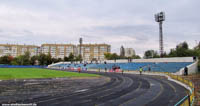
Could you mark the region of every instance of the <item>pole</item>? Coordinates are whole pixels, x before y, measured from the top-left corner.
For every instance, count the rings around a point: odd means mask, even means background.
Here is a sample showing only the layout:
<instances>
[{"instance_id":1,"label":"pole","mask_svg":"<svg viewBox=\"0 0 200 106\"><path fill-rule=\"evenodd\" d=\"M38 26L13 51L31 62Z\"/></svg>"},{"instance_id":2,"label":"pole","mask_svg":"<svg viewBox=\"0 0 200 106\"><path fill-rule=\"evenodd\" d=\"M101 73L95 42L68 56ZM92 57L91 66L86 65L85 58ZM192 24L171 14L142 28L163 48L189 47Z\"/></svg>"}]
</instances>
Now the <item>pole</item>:
<instances>
[{"instance_id":1,"label":"pole","mask_svg":"<svg viewBox=\"0 0 200 106\"><path fill-rule=\"evenodd\" d=\"M159 23L159 44L160 56L163 57L164 51L163 39L163 35L162 24L164 20L165 22L165 13L164 12L160 12L160 13L155 14L155 21Z\"/></svg>"},{"instance_id":2,"label":"pole","mask_svg":"<svg viewBox=\"0 0 200 106\"><path fill-rule=\"evenodd\" d=\"M162 21L160 21L159 24L159 37L160 43L159 41L160 45L159 43L160 49L160 54L162 58L163 56L163 36L162 25Z\"/></svg>"},{"instance_id":3,"label":"pole","mask_svg":"<svg viewBox=\"0 0 200 106\"><path fill-rule=\"evenodd\" d=\"M82 49L81 51L82 47L82 38L79 39L80 47L80 51L79 49L80 53L79 52L80 56L80 63L82 63L82 59L81 61L82 57L82 53L81 55L82 51L81 53Z\"/></svg>"}]
</instances>

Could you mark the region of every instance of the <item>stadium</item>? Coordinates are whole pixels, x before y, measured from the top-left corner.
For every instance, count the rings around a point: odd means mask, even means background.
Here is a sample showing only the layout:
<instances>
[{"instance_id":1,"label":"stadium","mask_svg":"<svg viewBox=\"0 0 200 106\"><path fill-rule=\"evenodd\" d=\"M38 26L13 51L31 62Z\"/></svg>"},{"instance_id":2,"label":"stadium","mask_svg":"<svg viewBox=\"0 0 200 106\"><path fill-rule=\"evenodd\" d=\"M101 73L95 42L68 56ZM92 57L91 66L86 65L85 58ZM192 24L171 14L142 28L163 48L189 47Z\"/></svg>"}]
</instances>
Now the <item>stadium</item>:
<instances>
[{"instance_id":1,"label":"stadium","mask_svg":"<svg viewBox=\"0 0 200 106\"><path fill-rule=\"evenodd\" d=\"M200 1L196 0L180 0L177 2L173 0L156 0L152 1L142 0L1 0L0 3L0 98L0 106L200 106L200 43L199 39L200 33L199 27L200 27L199 19L200 15L194 10L199 10Z\"/></svg>"},{"instance_id":2,"label":"stadium","mask_svg":"<svg viewBox=\"0 0 200 106\"><path fill-rule=\"evenodd\" d=\"M190 82L178 76L184 75L184 67L188 67L189 71L187 72L190 74L198 72L197 66L198 62L192 57L184 57L180 58L169 58L147 59L133 59L132 62L128 62L128 60L118 60L114 61L114 60L105 61L101 63L86 63L81 64L77 63L70 64L72 63L60 63L54 64L47 66L50 68L57 69L74 71L78 71L82 70L81 72L99 73L103 75L109 76L115 74L122 76L126 79L132 77L131 79L134 81L141 80L136 83L143 83L137 87L132 87L136 85L131 85L123 84L120 90L114 87L112 92L116 91L114 94L112 93L109 95L106 93L101 94L103 98L98 98L98 100L94 99L94 103L89 102L81 102L76 104L80 105L82 103L88 105L125 105L123 106L130 105L130 106L137 105L150 105L154 106L161 105L175 105L177 106L182 104L185 105L189 105L186 103L192 103L194 99L194 85ZM144 70L142 77L138 71L141 66ZM113 66L121 67L118 69L113 69ZM119 95L120 97L119 99L112 95ZM157 76L161 76L168 77L163 79ZM115 99L109 99L105 99L108 98L117 98ZM122 92L128 92L123 94L121 94ZM105 92L108 90L106 88ZM86 100L82 99L84 101L88 101ZM147 69L151 68L151 70ZM128 90L133 89L130 91ZM102 102L100 101L105 100ZM99 91L102 92L104 91ZM188 95L189 92L189 97Z\"/></svg>"},{"instance_id":3,"label":"stadium","mask_svg":"<svg viewBox=\"0 0 200 106\"><path fill-rule=\"evenodd\" d=\"M89 62L80 63L79 61L73 63L69 62L60 62L53 64L47 66L49 67L19 66L1 65L1 72L4 76L1 75L1 88L0 103L5 104L29 104L41 106L65 106L67 105L78 106L82 105L87 106L101 105L102 106L124 106L143 105L154 106L163 105L161 106L169 105L173 105L177 106L182 105L193 105L194 99L194 84L189 80L184 79L184 68L187 67L188 69L188 74L192 74L197 72L198 60L194 60L194 57L176 57L172 58L165 58L143 59L132 59L131 62L126 59L113 60ZM142 74L139 73L140 68L144 68ZM10 75L15 72L12 77L5 75Z\"/></svg>"}]
</instances>

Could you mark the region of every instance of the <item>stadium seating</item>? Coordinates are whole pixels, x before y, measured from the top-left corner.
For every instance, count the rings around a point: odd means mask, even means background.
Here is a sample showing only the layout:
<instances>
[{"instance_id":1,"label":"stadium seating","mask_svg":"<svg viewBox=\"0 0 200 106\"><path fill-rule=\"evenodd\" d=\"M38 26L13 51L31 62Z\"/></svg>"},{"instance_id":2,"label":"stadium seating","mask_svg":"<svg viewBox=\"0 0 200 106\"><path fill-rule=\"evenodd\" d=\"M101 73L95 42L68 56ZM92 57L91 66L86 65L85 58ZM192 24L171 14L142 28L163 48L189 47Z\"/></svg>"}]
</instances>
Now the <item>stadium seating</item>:
<instances>
[{"instance_id":1,"label":"stadium seating","mask_svg":"<svg viewBox=\"0 0 200 106\"><path fill-rule=\"evenodd\" d=\"M62 67L66 69L69 68L76 68L81 67L83 69L87 68L88 70L88 68L95 69L103 69L107 68L108 69L112 69L113 66L117 66L121 68L120 69L132 71L139 70L140 66L141 67L145 70L143 71L148 71L149 66L151 69L151 71L162 72L176 72L188 65L192 64L192 62L161 62L157 63L151 62L140 62L136 63L132 62L130 63L113 63L101 64L97 64L91 63L93 64L87 64L85 67L84 64L57 64L58 67Z\"/></svg>"}]
</instances>

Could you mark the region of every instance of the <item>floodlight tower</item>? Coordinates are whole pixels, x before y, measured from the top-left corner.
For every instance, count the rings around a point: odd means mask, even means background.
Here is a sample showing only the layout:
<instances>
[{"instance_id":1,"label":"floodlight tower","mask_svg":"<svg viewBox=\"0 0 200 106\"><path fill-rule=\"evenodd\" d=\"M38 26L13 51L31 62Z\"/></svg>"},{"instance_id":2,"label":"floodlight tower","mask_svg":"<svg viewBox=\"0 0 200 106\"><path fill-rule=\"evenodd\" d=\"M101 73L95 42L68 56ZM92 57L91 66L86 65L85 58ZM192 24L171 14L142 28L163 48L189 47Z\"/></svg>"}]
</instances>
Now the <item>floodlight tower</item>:
<instances>
[{"instance_id":1,"label":"floodlight tower","mask_svg":"<svg viewBox=\"0 0 200 106\"><path fill-rule=\"evenodd\" d=\"M165 22L165 13L164 12L160 12L160 13L155 14L155 21L159 23L159 44L160 52L160 56L163 57L163 53L164 51L163 48L164 50L163 41L163 37L162 24L164 20Z\"/></svg>"},{"instance_id":2,"label":"floodlight tower","mask_svg":"<svg viewBox=\"0 0 200 106\"><path fill-rule=\"evenodd\" d=\"M82 53L81 55L82 51L81 53L82 49L83 38L82 40L82 38L79 38L80 47L79 45L80 48L79 51L80 58L82 58ZM80 62L81 63L82 63L81 59Z\"/></svg>"}]
</instances>

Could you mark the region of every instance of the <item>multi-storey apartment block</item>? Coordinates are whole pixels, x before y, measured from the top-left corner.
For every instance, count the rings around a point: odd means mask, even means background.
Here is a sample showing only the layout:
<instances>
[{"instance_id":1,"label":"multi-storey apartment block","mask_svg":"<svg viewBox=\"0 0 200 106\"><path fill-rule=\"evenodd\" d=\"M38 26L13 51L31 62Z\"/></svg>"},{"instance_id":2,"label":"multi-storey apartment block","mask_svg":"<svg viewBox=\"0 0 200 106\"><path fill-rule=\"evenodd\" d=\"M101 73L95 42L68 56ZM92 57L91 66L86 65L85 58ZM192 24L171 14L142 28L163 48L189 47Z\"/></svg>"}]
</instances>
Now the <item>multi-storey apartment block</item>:
<instances>
[{"instance_id":1,"label":"multi-storey apartment block","mask_svg":"<svg viewBox=\"0 0 200 106\"><path fill-rule=\"evenodd\" d=\"M134 55L135 55L135 50L132 48L125 48L125 55L126 57L130 57Z\"/></svg>"},{"instance_id":2,"label":"multi-storey apartment block","mask_svg":"<svg viewBox=\"0 0 200 106\"><path fill-rule=\"evenodd\" d=\"M68 57L70 54L71 53L75 54L76 52L76 46L72 44L42 44L41 48L41 52L45 54L49 54L50 52L50 55L54 58L61 58Z\"/></svg>"},{"instance_id":3,"label":"multi-storey apartment block","mask_svg":"<svg viewBox=\"0 0 200 106\"><path fill-rule=\"evenodd\" d=\"M31 56L38 55L40 52L40 47L33 45L22 45L8 44L0 44L0 56L9 55L14 56L12 57L16 57L24 54L28 51L29 52Z\"/></svg>"},{"instance_id":4,"label":"multi-storey apartment block","mask_svg":"<svg viewBox=\"0 0 200 106\"><path fill-rule=\"evenodd\" d=\"M26 51L30 52L31 56L38 55L41 53L48 54L49 54L54 58L61 58L68 57L70 54L71 53L76 56L80 55L80 45L77 46L72 44L42 44L41 47L32 45L24 45L4 44L0 44L0 57L6 55L10 55L14 57L19 56L25 54ZM83 44L81 47L81 54L83 61L100 60L105 60L104 55L104 53L110 53L110 45L104 44Z\"/></svg>"},{"instance_id":5,"label":"multi-storey apartment block","mask_svg":"<svg viewBox=\"0 0 200 106\"><path fill-rule=\"evenodd\" d=\"M105 60L104 53L110 53L111 49L111 46L106 44L82 44L81 47L81 54L82 58L84 61L99 60ZM80 53L80 45L77 46L78 56Z\"/></svg>"}]
</instances>

